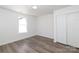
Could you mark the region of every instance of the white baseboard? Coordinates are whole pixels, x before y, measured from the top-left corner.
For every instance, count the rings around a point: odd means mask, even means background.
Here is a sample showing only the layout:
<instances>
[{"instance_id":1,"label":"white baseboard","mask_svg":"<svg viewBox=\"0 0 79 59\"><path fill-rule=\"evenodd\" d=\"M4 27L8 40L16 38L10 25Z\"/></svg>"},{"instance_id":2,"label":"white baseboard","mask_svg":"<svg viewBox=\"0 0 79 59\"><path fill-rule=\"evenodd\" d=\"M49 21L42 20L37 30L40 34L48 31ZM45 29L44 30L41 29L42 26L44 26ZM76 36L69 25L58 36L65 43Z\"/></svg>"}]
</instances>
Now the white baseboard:
<instances>
[{"instance_id":1,"label":"white baseboard","mask_svg":"<svg viewBox=\"0 0 79 59\"><path fill-rule=\"evenodd\" d=\"M54 43L56 43L57 42L54 38Z\"/></svg>"},{"instance_id":2,"label":"white baseboard","mask_svg":"<svg viewBox=\"0 0 79 59\"><path fill-rule=\"evenodd\" d=\"M26 38L28 38L36 35L29 35L31 36L20 38L21 39L16 39L6 42L0 43L0 46L12 43L17 41L22 40Z\"/></svg>"},{"instance_id":3,"label":"white baseboard","mask_svg":"<svg viewBox=\"0 0 79 59\"><path fill-rule=\"evenodd\" d=\"M32 37L33 36L37 36L35 35L30 35L30 36L19 38L21 39L16 39L9 41L0 43L0 46L4 45L15 42L21 40L25 39L26 38ZM39 36L48 37L46 38L54 39L53 37L49 37L44 35L37 35ZM53 41L56 42L55 40Z\"/></svg>"},{"instance_id":4,"label":"white baseboard","mask_svg":"<svg viewBox=\"0 0 79 59\"><path fill-rule=\"evenodd\" d=\"M54 39L52 35L52 37L44 35L38 34L40 36L46 37L52 39Z\"/></svg>"}]
</instances>

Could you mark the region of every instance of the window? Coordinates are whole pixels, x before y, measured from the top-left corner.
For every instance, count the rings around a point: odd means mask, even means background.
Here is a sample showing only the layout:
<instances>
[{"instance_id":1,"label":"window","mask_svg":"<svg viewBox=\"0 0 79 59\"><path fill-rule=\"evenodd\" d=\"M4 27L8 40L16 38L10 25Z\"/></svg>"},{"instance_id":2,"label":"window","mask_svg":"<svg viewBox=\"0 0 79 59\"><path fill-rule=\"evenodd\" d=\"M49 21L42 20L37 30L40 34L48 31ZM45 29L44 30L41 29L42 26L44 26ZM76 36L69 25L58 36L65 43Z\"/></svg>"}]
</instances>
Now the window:
<instances>
[{"instance_id":1,"label":"window","mask_svg":"<svg viewBox=\"0 0 79 59\"><path fill-rule=\"evenodd\" d=\"M19 17L19 33L26 33L27 31L27 22L26 18L23 18Z\"/></svg>"}]
</instances>

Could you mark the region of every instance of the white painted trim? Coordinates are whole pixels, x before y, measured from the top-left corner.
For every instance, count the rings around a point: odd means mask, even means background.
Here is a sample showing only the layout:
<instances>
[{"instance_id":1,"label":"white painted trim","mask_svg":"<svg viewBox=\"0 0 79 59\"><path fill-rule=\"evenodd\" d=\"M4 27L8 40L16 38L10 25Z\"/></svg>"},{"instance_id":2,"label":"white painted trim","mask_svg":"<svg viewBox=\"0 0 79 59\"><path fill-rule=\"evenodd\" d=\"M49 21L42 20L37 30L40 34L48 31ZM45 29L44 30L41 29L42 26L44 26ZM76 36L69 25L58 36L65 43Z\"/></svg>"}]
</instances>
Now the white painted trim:
<instances>
[{"instance_id":1,"label":"white painted trim","mask_svg":"<svg viewBox=\"0 0 79 59\"><path fill-rule=\"evenodd\" d=\"M45 37L52 39L54 39L53 36L51 37L45 35L37 34L37 35Z\"/></svg>"},{"instance_id":2,"label":"white painted trim","mask_svg":"<svg viewBox=\"0 0 79 59\"><path fill-rule=\"evenodd\" d=\"M32 35L27 37L26 37L14 40L4 43L0 44L0 46L12 43L17 41L22 40L26 38L28 38L36 35Z\"/></svg>"}]
</instances>

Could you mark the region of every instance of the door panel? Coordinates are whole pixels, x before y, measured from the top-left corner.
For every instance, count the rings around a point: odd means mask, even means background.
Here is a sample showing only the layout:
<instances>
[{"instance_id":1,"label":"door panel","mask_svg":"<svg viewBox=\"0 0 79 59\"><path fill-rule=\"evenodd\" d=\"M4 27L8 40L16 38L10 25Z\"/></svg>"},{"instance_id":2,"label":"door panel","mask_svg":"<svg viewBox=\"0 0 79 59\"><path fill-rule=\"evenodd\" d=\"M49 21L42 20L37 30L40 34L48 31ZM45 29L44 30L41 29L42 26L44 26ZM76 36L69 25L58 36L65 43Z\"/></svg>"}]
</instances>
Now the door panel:
<instances>
[{"instance_id":1,"label":"door panel","mask_svg":"<svg viewBox=\"0 0 79 59\"><path fill-rule=\"evenodd\" d=\"M66 44L66 15L58 15L56 18L56 24L57 22L56 27L56 41L60 42L61 43Z\"/></svg>"},{"instance_id":2,"label":"door panel","mask_svg":"<svg viewBox=\"0 0 79 59\"><path fill-rule=\"evenodd\" d=\"M75 47L79 47L79 12L76 13L72 13L67 15L67 19L68 23L67 21L68 25L68 32L67 30L68 36L67 34L68 38L67 41L68 39L68 44Z\"/></svg>"}]
</instances>

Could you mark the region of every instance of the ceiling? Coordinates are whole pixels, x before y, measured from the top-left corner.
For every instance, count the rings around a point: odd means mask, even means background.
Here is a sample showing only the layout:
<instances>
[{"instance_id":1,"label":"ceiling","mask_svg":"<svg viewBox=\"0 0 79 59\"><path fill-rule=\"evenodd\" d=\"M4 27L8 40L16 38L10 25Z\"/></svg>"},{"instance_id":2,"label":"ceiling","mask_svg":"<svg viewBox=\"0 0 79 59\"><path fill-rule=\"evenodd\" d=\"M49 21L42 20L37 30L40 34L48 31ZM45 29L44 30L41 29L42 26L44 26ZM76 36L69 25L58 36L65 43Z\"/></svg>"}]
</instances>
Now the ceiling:
<instances>
[{"instance_id":1,"label":"ceiling","mask_svg":"<svg viewBox=\"0 0 79 59\"><path fill-rule=\"evenodd\" d=\"M36 10L32 8L34 6L32 5L1 5L0 7L3 8L4 8L14 11L24 14L30 15L39 16L45 14L53 13L53 10L57 10L63 8L68 7L68 5L37 5L38 8Z\"/></svg>"}]
</instances>

